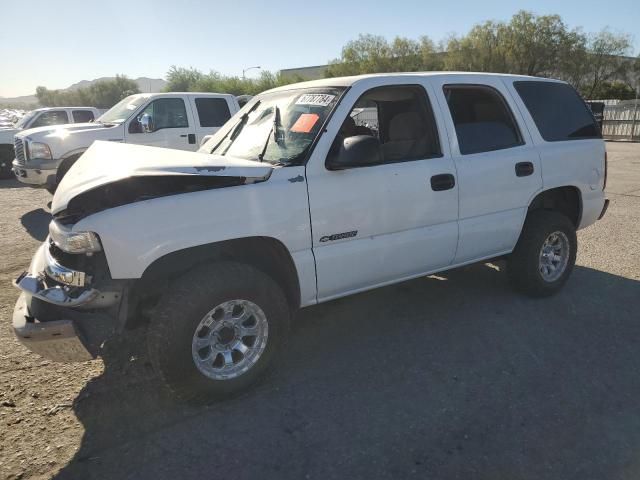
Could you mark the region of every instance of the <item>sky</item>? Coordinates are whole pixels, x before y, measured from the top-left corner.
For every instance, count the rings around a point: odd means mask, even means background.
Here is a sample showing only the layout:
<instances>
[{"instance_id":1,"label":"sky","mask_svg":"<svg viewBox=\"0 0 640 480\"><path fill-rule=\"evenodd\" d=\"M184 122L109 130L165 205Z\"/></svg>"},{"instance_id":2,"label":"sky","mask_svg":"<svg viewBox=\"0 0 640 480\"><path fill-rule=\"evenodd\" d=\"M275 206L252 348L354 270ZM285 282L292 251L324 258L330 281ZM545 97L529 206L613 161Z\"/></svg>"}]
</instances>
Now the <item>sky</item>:
<instances>
[{"instance_id":1,"label":"sky","mask_svg":"<svg viewBox=\"0 0 640 480\"><path fill-rule=\"evenodd\" d=\"M269 70L324 64L340 55L341 47L360 33L381 34L389 39L399 35L411 38L427 35L435 41L456 33L465 34L474 24L487 20L508 20L517 10L526 9L538 14L558 13L569 27L582 27L585 32L594 32L606 27L633 35L634 55L640 53L640 0L597 1L577 0L541 0L517 2L505 0L437 1L413 0L371 1L325 0L321 2L236 0L219 2L194 0L169 1L121 0L92 1L86 0L32 0L28 1L4 0L0 10L4 19L0 26L0 98L33 94L39 84L51 89L65 88L79 80L124 74L132 78L143 76L162 79L171 65L196 68L205 72L213 70L230 75L241 75L244 68L256 66ZM255 76L260 72L252 69L246 76Z\"/></svg>"}]
</instances>

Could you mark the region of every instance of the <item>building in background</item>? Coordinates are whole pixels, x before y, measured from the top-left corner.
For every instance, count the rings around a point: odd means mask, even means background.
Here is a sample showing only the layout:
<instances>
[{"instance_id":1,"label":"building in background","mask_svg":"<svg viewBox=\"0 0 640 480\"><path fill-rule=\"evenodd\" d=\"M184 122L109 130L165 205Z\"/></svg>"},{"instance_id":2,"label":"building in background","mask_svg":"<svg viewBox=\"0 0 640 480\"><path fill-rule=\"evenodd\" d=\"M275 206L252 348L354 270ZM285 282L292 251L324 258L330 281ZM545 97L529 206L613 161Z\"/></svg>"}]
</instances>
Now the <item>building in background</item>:
<instances>
[{"instance_id":1,"label":"building in background","mask_svg":"<svg viewBox=\"0 0 640 480\"><path fill-rule=\"evenodd\" d=\"M287 77L299 77L306 81L309 80L314 80L318 79L325 78L325 72L328 66L329 65L320 65L314 66L303 67L284 69L280 70L280 74Z\"/></svg>"}]
</instances>

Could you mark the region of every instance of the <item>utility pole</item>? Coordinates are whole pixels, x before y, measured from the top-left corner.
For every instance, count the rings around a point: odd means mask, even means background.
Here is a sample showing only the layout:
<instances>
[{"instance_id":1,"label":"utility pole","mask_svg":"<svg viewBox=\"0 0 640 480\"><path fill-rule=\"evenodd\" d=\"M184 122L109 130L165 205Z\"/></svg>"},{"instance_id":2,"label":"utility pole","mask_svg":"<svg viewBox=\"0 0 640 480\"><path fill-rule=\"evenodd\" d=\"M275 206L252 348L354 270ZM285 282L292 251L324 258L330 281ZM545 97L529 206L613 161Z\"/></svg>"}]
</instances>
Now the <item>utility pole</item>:
<instances>
[{"instance_id":1,"label":"utility pole","mask_svg":"<svg viewBox=\"0 0 640 480\"><path fill-rule=\"evenodd\" d=\"M242 70L242 79L245 80L245 72L246 72L253 69L261 69L261 66L252 66L254 67L249 67L245 69Z\"/></svg>"}]
</instances>

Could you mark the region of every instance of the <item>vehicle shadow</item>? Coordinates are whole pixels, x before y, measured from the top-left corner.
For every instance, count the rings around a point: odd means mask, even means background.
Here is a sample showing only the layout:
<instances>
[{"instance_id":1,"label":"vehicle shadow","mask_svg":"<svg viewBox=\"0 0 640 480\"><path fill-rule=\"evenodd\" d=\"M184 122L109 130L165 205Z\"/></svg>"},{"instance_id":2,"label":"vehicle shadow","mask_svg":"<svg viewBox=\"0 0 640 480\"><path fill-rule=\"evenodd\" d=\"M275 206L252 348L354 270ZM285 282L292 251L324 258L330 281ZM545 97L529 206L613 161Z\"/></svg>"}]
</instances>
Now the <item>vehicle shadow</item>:
<instances>
[{"instance_id":1,"label":"vehicle shadow","mask_svg":"<svg viewBox=\"0 0 640 480\"><path fill-rule=\"evenodd\" d=\"M51 213L41 208L37 208L26 213L20 219L21 223L28 233L35 239L40 241L44 241L48 234L48 228L51 217Z\"/></svg>"},{"instance_id":2,"label":"vehicle shadow","mask_svg":"<svg viewBox=\"0 0 640 480\"><path fill-rule=\"evenodd\" d=\"M104 374L88 383L74 403L74 411L85 430L80 450L56 478L293 478L402 478L419 474L422 478L543 479L637 478L640 473L640 348L640 282L579 266L564 290L553 298L531 299L512 292L502 271L490 264L476 265L380 289L303 310L296 321L289 346L279 362L277 373L238 398L203 407L181 405L161 391L145 360L141 337L128 342L136 346L133 359L107 350Z\"/></svg>"},{"instance_id":3,"label":"vehicle shadow","mask_svg":"<svg viewBox=\"0 0 640 480\"><path fill-rule=\"evenodd\" d=\"M8 179L0 179L0 189L9 188L19 188L25 186L16 179L14 178L10 178Z\"/></svg>"}]
</instances>

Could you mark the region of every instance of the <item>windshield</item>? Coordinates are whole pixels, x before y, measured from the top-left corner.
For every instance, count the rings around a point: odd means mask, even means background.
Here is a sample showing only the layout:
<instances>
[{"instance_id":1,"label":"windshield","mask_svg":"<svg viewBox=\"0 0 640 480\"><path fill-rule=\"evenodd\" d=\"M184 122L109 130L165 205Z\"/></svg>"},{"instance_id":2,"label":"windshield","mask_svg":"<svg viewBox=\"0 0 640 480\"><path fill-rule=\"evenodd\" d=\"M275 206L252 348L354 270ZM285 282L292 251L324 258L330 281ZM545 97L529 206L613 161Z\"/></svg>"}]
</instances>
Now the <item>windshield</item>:
<instances>
[{"instance_id":1,"label":"windshield","mask_svg":"<svg viewBox=\"0 0 640 480\"><path fill-rule=\"evenodd\" d=\"M31 121L35 115L36 113L35 111L31 111L24 115L15 125L15 127L21 129Z\"/></svg>"},{"instance_id":2,"label":"windshield","mask_svg":"<svg viewBox=\"0 0 640 480\"><path fill-rule=\"evenodd\" d=\"M122 123L139 107L147 100L148 95L142 95L138 94L129 96L123 99L97 119L96 121L102 123Z\"/></svg>"},{"instance_id":3,"label":"windshield","mask_svg":"<svg viewBox=\"0 0 640 480\"><path fill-rule=\"evenodd\" d=\"M328 116L335 107L344 88L306 88L265 94L254 98L210 140L201 148L201 152L232 156L238 158L268 162L274 164L293 164L301 162Z\"/></svg>"}]
</instances>

